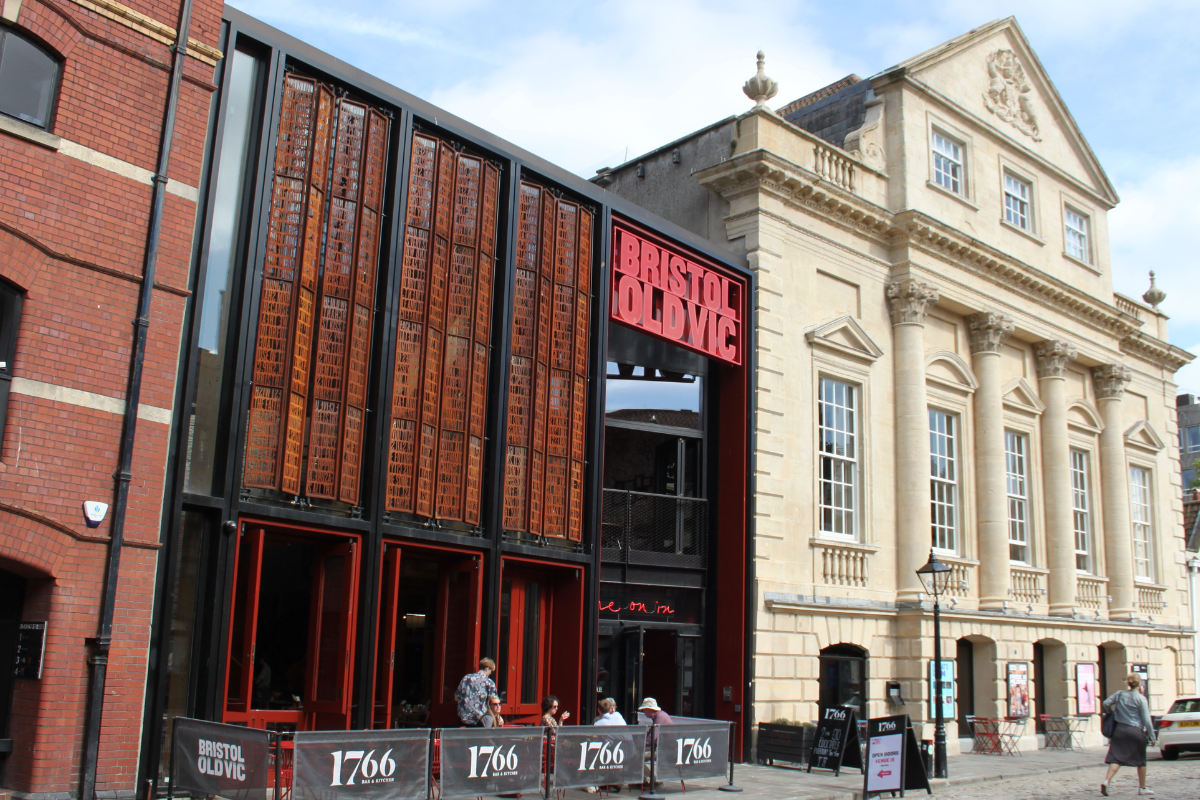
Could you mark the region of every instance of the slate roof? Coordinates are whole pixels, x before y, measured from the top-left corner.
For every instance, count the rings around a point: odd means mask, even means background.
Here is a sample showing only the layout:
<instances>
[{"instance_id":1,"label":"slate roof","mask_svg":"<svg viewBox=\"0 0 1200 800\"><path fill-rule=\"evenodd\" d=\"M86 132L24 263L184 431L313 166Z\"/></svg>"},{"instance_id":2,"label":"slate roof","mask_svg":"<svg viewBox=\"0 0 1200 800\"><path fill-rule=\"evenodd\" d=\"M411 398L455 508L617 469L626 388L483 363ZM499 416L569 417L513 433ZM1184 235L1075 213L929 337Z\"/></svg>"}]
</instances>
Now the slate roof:
<instances>
[{"instance_id":1,"label":"slate roof","mask_svg":"<svg viewBox=\"0 0 1200 800\"><path fill-rule=\"evenodd\" d=\"M622 409L606 413L606 418L685 428L700 428L698 412L687 410L649 409Z\"/></svg>"},{"instance_id":2,"label":"slate roof","mask_svg":"<svg viewBox=\"0 0 1200 800\"><path fill-rule=\"evenodd\" d=\"M790 103L779 109L777 113L789 122L808 131L839 148L843 148L847 134L861 127L865 118L865 103L871 88L871 82L853 74Z\"/></svg>"}]
</instances>

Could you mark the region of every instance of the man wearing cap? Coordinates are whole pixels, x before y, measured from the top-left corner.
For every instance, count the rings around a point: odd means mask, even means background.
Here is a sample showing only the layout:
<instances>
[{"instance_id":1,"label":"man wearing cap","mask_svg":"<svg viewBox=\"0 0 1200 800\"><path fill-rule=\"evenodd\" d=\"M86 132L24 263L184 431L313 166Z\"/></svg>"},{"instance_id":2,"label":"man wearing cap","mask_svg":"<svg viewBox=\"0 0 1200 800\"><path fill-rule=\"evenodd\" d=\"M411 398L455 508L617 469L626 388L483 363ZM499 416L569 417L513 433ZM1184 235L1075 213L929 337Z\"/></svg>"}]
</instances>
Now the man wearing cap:
<instances>
[{"instance_id":1,"label":"man wearing cap","mask_svg":"<svg viewBox=\"0 0 1200 800\"><path fill-rule=\"evenodd\" d=\"M646 697L639 706L639 724L648 725L663 725L674 724L670 715L659 707L654 697ZM649 781L650 769L649 761L651 757L651 736L656 743L658 739L658 728L652 728L647 734L646 765L646 780ZM656 786L661 785L662 781L656 781Z\"/></svg>"}]
</instances>

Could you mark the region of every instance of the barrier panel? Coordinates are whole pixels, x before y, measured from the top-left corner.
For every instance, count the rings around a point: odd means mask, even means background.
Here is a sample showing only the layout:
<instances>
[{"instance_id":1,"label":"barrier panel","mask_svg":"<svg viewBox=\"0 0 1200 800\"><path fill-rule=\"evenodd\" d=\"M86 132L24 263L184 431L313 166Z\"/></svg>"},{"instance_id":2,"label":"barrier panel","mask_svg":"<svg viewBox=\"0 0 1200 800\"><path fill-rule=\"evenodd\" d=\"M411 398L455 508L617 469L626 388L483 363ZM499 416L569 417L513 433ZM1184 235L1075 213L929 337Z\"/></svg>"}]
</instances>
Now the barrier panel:
<instances>
[{"instance_id":1,"label":"barrier panel","mask_svg":"<svg viewBox=\"0 0 1200 800\"><path fill-rule=\"evenodd\" d=\"M370 730L297 732L295 736L292 788L295 800L424 800L429 798L431 730L427 729Z\"/></svg>"},{"instance_id":2,"label":"barrier panel","mask_svg":"<svg viewBox=\"0 0 1200 800\"><path fill-rule=\"evenodd\" d=\"M572 726L558 728L554 734L553 786L557 790L582 787L642 783L648 728L644 726Z\"/></svg>"},{"instance_id":3,"label":"barrier panel","mask_svg":"<svg viewBox=\"0 0 1200 800\"><path fill-rule=\"evenodd\" d=\"M440 797L444 799L487 795L538 792L541 788L543 746L545 739L544 728L445 729L440 731Z\"/></svg>"},{"instance_id":4,"label":"barrier panel","mask_svg":"<svg viewBox=\"0 0 1200 800\"><path fill-rule=\"evenodd\" d=\"M268 761L273 738L270 732L240 726L176 717L174 721L171 792L190 792L206 795L218 795L235 800L266 800L268 786L274 787L276 777Z\"/></svg>"},{"instance_id":5,"label":"barrier panel","mask_svg":"<svg viewBox=\"0 0 1200 800\"><path fill-rule=\"evenodd\" d=\"M687 780L708 777L725 777L729 771L730 737L730 722L696 722L688 720L657 727L658 736L656 770L657 779L662 781Z\"/></svg>"}]
</instances>

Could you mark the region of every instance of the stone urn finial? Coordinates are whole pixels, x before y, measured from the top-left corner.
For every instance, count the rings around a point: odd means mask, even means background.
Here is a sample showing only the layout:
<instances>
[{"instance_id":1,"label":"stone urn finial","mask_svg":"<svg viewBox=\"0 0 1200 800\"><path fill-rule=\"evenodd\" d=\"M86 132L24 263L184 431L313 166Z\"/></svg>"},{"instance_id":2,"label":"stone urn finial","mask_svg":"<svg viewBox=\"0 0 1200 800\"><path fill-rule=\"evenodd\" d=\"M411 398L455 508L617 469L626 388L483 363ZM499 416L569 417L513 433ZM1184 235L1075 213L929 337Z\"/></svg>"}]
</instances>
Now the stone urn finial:
<instances>
[{"instance_id":1,"label":"stone urn finial","mask_svg":"<svg viewBox=\"0 0 1200 800\"><path fill-rule=\"evenodd\" d=\"M1154 271L1150 271L1149 274L1151 284L1149 289L1144 293L1142 297L1144 301L1156 309L1166 298L1166 293L1156 286Z\"/></svg>"},{"instance_id":2,"label":"stone urn finial","mask_svg":"<svg viewBox=\"0 0 1200 800\"><path fill-rule=\"evenodd\" d=\"M760 50L757 54L757 72L755 76L745 82L743 92L756 103L755 108L765 108L767 101L774 97L778 92L778 83L767 76L764 71L765 57L764 52Z\"/></svg>"}]
</instances>

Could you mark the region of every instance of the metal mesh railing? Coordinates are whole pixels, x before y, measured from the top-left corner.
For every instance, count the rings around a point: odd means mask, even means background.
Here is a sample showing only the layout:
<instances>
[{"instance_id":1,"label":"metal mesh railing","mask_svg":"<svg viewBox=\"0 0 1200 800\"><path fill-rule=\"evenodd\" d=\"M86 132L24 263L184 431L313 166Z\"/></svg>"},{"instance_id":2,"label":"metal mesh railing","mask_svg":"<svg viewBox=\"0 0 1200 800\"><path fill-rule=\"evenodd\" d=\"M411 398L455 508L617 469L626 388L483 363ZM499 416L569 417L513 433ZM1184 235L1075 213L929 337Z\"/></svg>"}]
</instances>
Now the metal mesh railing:
<instances>
[{"instance_id":1,"label":"metal mesh railing","mask_svg":"<svg viewBox=\"0 0 1200 800\"><path fill-rule=\"evenodd\" d=\"M708 501L703 499L610 489L603 491L602 559L609 562L698 568L705 566L708 546Z\"/></svg>"}]
</instances>

